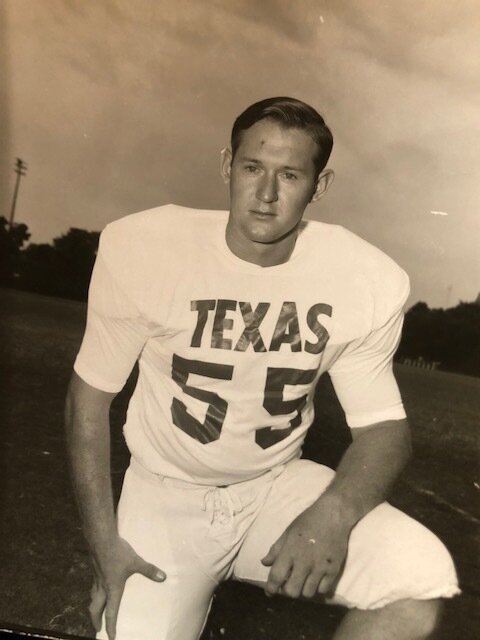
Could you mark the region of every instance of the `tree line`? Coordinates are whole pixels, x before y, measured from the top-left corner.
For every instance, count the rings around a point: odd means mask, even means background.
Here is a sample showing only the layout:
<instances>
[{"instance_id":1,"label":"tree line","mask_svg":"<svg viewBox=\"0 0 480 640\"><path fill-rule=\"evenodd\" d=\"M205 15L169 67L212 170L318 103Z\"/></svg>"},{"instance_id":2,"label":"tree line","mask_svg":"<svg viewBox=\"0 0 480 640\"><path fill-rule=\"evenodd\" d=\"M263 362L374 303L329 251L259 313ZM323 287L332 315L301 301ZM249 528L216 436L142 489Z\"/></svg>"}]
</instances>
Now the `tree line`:
<instances>
[{"instance_id":1,"label":"tree line","mask_svg":"<svg viewBox=\"0 0 480 640\"><path fill-rule=\"evenodd\" d=\"M87 298L89 282L98 246L99 232L92 232L76 228L70 228L67 233L53 239L52 244L43 244L27 243L30 237L28 227L24 224L16 224L9 230L7 219L0 216L0 285L48 295L85 301Z\"/></svg>"},{"instance_id":2,"label":"tree line","mask_svg":"<svg viewBox=\"0 0 480 640\"><path fill-rule=\"evenodd\" d=\"M28 243L30 236L28 228L25 224L16 224L10 230L6 218L0 216L0 285L54 296L86 301L89 283L98 245L99 233L71 227L68 232L53 239L51 244ZM460 302L457 306L447 309L430 309L425 302L417 302L406 314L402 338L396 357L400 361L420 361L428 366L469 375L480 376L480 306L478 302Z\"/></svg>"},{"instance_id":3,"label":"tree line","mask_svg":"<svg viewBox=\"0 0 480 640\"><path fill-rule=\"evenodd\" d=\"M401 342L395 358L405 361L421 358L424 363L436 365L436 368L480 377L480 302L460 302L457 306L446 309L430 309L425 302L418 302L407 311L405 318Z\"/></svg>"}]
</instances>

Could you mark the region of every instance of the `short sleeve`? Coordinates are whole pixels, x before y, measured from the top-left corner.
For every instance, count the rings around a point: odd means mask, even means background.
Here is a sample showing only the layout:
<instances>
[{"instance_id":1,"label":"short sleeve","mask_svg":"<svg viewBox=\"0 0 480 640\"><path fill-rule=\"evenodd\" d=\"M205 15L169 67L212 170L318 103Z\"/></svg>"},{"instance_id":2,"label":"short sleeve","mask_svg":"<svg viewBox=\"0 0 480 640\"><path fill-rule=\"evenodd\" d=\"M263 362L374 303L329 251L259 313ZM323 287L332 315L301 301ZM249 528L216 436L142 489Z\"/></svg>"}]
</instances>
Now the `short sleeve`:
<instances>
[{"instance_id":1,"label":"short sleeve","mask_svg":"<svg viewBox=\"0 0 480 640\"><path fill-rule=\"evenodd\" d=\"M85 382L98 389L108 392L119 392L124 385L149 336L149 325L124 287L111 259L107 264L105 253L112 255L112 251L106 251L107 240L103 231L100 241L99 249L93 271L89 289L86 329L80 349L74 364L74 370Z\"/></svg>"},{"instance_id":2,"label":"short sleeve","mask_svg":"<svg viewBox=\"0 0 480 640\"><path fill-rule=\"evenodd\" d=\"M371 331L366 337L357 340L348 345L329 371L335 391L345 413L347 424L352 428L367 426L389 420L401 419L406 417L399 389L393 373L393 357L400 340L403 321L403 310L400 309L382 326Z\"/></svg>"}]
</instances>

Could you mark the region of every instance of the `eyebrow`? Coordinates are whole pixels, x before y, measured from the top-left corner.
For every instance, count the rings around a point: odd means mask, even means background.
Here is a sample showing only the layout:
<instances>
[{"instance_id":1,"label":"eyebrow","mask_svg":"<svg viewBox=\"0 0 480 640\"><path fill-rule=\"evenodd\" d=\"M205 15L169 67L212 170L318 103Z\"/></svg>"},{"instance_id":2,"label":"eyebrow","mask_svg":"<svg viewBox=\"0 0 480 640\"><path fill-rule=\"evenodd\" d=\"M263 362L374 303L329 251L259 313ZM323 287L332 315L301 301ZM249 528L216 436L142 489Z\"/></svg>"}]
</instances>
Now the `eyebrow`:
<instances>
[{"instance_id":1,"label":"eyebrow","mask_svg":"<svg viewBox=\"0 0 480 640\"><path fill-rule=\"evenodd\" d=\"M253 158L245 157L240 157L240 161L243 162L248 162L256 164L260 164L262 163L258 160Z\"/></svg>"},{"instance_id":2,"label":"eyebrow","mask_svg":"<svg viewBox=\"0 0 480 640\"><path fill-rule=\"evenodd\" d=\"M250 163L259 165L263 163L261 161L254 158L245 157L241 157L238 159L242 162ZM287 165L280 168L283 170L294 171L300 173L304 173L304 169L297 167L289 166Z\"/></svg>"}]
</instances>

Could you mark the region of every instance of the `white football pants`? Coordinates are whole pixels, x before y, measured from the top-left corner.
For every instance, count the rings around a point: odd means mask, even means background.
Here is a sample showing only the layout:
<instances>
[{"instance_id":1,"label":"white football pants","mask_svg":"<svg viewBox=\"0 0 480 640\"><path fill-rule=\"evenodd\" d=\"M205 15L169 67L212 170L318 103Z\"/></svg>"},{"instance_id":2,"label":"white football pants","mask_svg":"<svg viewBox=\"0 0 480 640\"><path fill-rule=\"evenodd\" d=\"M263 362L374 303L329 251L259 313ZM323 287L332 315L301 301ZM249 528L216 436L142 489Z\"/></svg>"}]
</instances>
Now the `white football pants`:
<instances>
[{"instance_id":1,"label":"white football pants","mask_svg":"<svg viewBox=\"0 0 480 640\"><path fill-rule=\"evenodd\" d=\"M117 640L195 640L201 635L216 585L227 578L266 583L269 569L261 564L261 560L290 523L325 490L335 473L329 468L306 460L295 460L256 479L224 487L196 485L151 474L133 460L126 473L118 513L119 534L129 542L140 556L165 571L168 579L159 584L137 574L128 579L120 608L117 626ZM453 596L459 592L453 562L442 543L422 525L387 503L383 503L374 509L355 526L351 534L345 566L331 602L364 609L377 608L397 600L407 598L428 599ZM103 629L96 637L107 639Z\"/></svg>"}]
</instances>

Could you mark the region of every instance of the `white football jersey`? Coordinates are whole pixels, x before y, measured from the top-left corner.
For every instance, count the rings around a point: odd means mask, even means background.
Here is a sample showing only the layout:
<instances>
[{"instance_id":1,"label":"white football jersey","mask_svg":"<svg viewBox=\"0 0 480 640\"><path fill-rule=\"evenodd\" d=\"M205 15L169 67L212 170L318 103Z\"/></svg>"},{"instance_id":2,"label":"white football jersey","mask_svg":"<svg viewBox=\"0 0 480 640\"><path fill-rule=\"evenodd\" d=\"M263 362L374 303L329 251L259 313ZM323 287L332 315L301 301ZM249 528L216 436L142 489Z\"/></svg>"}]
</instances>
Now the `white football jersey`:
<instances>
[{"instance_id":1,"label":"white football jersey","mask_svg":"<svg viewBox=\"0 0 480 640\"><path fill-rule=\"evenodd\" d=\"M74 367L79 376L93 387L110 392L120 391L138 359L139 378L128 409L124 432L130 452L144 467L156 473L204 484L223 485L258 476L271 468L299 456L305 434L313 419L313 396L317 379L328 370L351 428L406 416L392 371L392 358L400 337L404 306L409 290L408 277L388 256L343 228L312 221L303 221L293 253L287 263L266 268L241 260L230 251L224 237L229 212L196 210L169 205L119 219L103 231L90 287L86 333Z\"/></svg>"}]
</instances>

